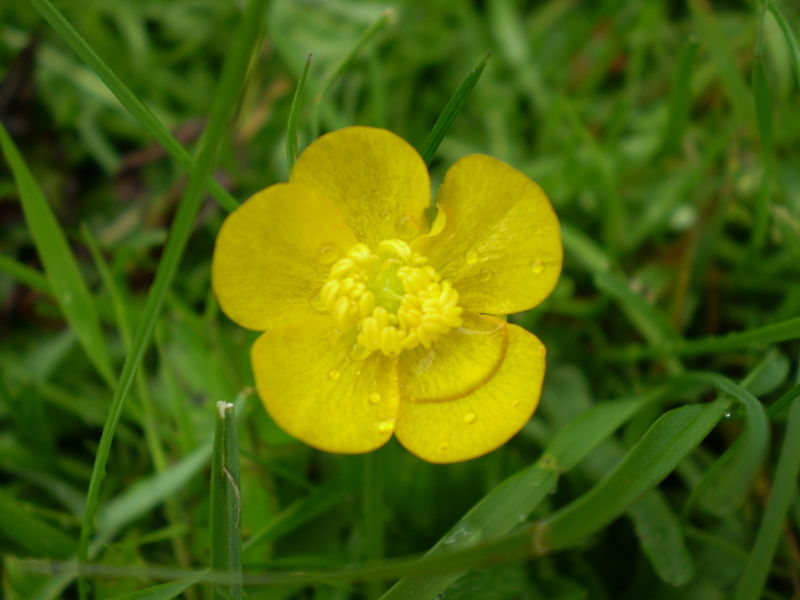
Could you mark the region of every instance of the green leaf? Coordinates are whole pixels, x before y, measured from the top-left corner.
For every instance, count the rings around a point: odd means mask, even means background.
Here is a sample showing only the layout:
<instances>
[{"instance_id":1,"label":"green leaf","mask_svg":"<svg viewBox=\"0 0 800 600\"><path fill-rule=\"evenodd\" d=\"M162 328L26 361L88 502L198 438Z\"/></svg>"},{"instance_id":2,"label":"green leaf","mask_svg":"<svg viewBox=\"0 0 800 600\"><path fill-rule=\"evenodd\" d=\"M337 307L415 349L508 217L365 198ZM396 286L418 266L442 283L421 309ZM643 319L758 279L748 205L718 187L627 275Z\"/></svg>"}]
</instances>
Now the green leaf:
<instances>
[{"instance_id":1,"label":"green leaf","mask_svg":"<svg viewBox=\"0 0 800 600\"><path fill-rule=\"evenodd\" d=\"M766 454L769 440L769 423L763 406L749 391L726 378L713 373L692 373L691 376L708 382L715 386L720 393L733 398L740 404L744 412L744 428L736 442L717 460L694 490L687 504L686 511L697 502L707 511L720 516L729 515L739 507L747 494L754 477Z\"/></svg>"},{"instance_id":2,"label":"green leaf","mask_svg":"<svg viewBox=\"0 0 800 600\"><path fill-rule=\"evenodd\" d=\"M211 548L210 567L212 571L229 573L234 579L229 585L215 587L215 597L222 598L230 597L240 600L242 596L241 582L235 581L236 577L241 575L241 508L239 453L234 404L219 401L216 406L216 423L212 457L210 496L210 530Z\"/></svg>"},{"instance_id":3,"label":"green leaf","mask_svg":"<svg viewBox=\"0 0 800 600\"><path fill-rule=\"evenodd\" d=\"M707 405L691 405L671 410L656 421L616 468L607 477L588 492L553 514L537 522L534 534L534 552L542 554L571 547L586 537L600 530L622 514L641 494L657 485L704 439L722 417L727 405L726 401L718 400Z\"/></svg>"},{"instance_id":4,"label":"green leaf","mask_svg":"<svg viewBox=\"0 0 800 600\"><path fill-rule=\"evenodd\" d=\"M65 558L71 555L75 549L75 541L63 532L35 516L7 492L0 490L0 531L37 557L46 557Z\"/></svg>"},{"instance_id":5,"label":"green leaf","mask_svg":"<svg viewBox=\"0 0 800 600\"><path fill-rule=\"evenodd\" d=\"M681 48L679 53L668 104L668 116L661 135L660 153L666 153L673 149L681 139L688 123L689 119L691 103L691 90L692 75L697 54L698 41L692 36Z\"/></svg>"},{"instance_id":6,"label":"green leaf","mask_svg":"<svg viewBox=\"0 0 800 600\"><path fill-rule=\"evenodd\" d=\"M200 150L197 166L182 197L144 309L144 313L134 337L133 350L127 356L103 429L90 481L77 558L83 563L88 561L88 546L106 464L115 432L126 400L138 369L151 338L168 290L172 283L190 235L195 217L203 200L205 189L216 160L217 149L240 92L246 68L257 44L265 7L265 0L251 0L241 18L238 29L233 36L234 44L225 62L213 102L208 126L200 142ZM81 585L81 595L85 598L88 592L85 585Z\"/></svg>"},{"instance_id":7,"label":"green leaf","mask_svg":"<svg viewBox=\"0 0 800 600\"><path fill-rule=\"evenodd\" d=\"M302 104L303 94L306 80L311 63L312 58L312 54L309 54L299 80L292 101L288 121L286 143L287 160L290 170L298 156L297 131L297 126L298 114Z\"/></svg>"},{"instance_id":8,"label":"green leaf","mask_svg":"<svg viewBox=\"0 0 800 600\"><path fill-rule=\"evenodd\" d=\"M22 156L9 136L4 126L0 122L0 145L16 181L25 218L40 258L44 266L46 276L61 311L95 368L109 386L113 387L115 383L108 352L95 309L95 305L64 235L43 194Z\"/></svg>"},{"instance_id":9,"label":"green leaf","mask_svg":"<svg viewBox=\"0 0 800 600\"><path fill-rule=\"evenodd\" d=\"M423 159L427 165L431 163L439 146L455 120L464 108L479 80L491 54L487 53L461 83L448 101L435 123L422 148L421 153Z\"/></svg>"},{"instance_id":10,"label":"green leaf","mask_svg":"<svg viewBox=\"0 0 800 600\"><path fill-rule=\"evenodd\" d=\"M43 294L49 295L53 294L50 284L45 276L38 271L0 253L0 271L4 272L14 279L27 286Z\"/></svg>"},{"instance_id":11,"label":"green leaf","mask_svg":"<svg viewBox=\"0 0 800 600\"><path fill-rule=\"evenodd\" d=\"M797 479L800 472L800 398L796 397L792 403L788 421L771 491L758 533L742 576L737 586L735 600L756 600L761 597L773 557L783 530L787 514L792 500L797 495Z\"/></svg>"},{"instance_id":12,"label":"green leaf","mask_svg":"<svg viewBox=\"0 0 800 600\"><path fill-rule=\"evenodd\" d=\"M156 139L191 175L196 176L200 171L200 165L163 125L150 110L124 83L55 6L48 0L28 0L36 10L62 37L67 44L97 75L125 108L139 121L152 137ZM238 202L214 180L210 178L211 173L207 173L209 190L226 210L231 211L238 207Z\"/></svg>"},{"instance_id":13,"label":"green leaf","mask_svg":"<svg viewBox=\"0 0 800 600\"><path fill-rule=\"evenodd\" d=\"M201 578L198 574L181 580L158 585L142 590L115 597L113 600L170 600L177 597L193 585Z\"/></svg>"},{"instance_id":14,"label":"green leaf","mask_svg":"<svg viewBox=\"0 0 800 600\"><path fill-rule=\"evenodd\" d=\"M767 0L767 7L777 22L784 36L790 51L791 60L794 68L797 86L800 88L800 48L790 25L781 12L774 0Z\"/></svg>"}]
</instances>

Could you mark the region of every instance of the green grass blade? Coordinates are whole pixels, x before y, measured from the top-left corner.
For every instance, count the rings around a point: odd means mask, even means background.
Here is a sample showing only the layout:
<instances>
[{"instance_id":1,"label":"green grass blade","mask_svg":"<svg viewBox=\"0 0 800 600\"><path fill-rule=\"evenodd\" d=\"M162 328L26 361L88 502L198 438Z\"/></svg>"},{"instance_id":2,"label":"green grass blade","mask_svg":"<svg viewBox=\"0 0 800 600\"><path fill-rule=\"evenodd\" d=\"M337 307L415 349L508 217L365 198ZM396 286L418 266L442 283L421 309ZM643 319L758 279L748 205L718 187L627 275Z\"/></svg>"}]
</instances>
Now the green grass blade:
<instances>
[{"instance_id":1,"label":"green grass blade","mask_svg":"<svg viewBox=\"0 0 800 600\"><path fill-rule=\"evenodd\" d=\"M481 76L491 54L487 53L461 83L448 101L440 115L437 119L421 150L422 157L426 164L430 165L442 141L457 117L461 113L468 101Z\"/></svg>"},{"instance_id":2,"label":"green grass blade","mask_svg":"<svg viewBox=\"0 0 800 600\"><path fill-rule=\"evenodd\" d=\"M636 347L627 347L615 355L628 361L674 354L687 356L725 352L750 348L754 346L772 344L800 338L800 317L764 326L720 336L714 336L693 340L685 340L669 341L657 346L648 348Z\"/></svg>"},{"instance_id":3,"label":"green grass blade","mask_svg":"<svg viewBox=\"0 0 800 600\"><path fill-rule=\"evenodd\" d=\"M325 98L339 78L343 74L365 46L391 23L394 19L394 12L390 9L386 9L362 34L356 41L350 49L328 72L321 83L320 90L316 95L312 109L311 122L312 138L318 137L320 129L321 115Z\"/></svg>"},{"instance_id":4,"label":"green grass blade","mask_svg":"<svg viewBox=\"0 0 800 600\"><path fill-rule=\"evenodd\" d=\"M91 68L133 117L137 119L153 138L157 140L175 160L193 176L200 171L199 164L163 125L143 102L134 94L54 5L50 0L28 0L36 10L62 37L67 44L84 63ZM238 205L237 201L209 175L208 189L218 201L222 207L229 211L234 210Z\"/></svg>"},{"instance_id":5,"label":"green grass blade","mask_svg":"<svg viewBox=\"0 0 800 600\"><path fill-rule=\"evenodd\" d=\"M691 90L692 75L697 54L698 43L696 39L691 38L684 44L679 53L668 104L668 117L662 132L659 153L666 153L674 149L682 137L688 123L691 104Z\"/></svg>"},{"instance_id":6,"label":"green grass blade","mask_svg":"<svg viewBox=\"0 0 800 600\"><path fill-rule=\"evenodd\" d=\"M555 485L560 472L568 471L587 456L598 445L644 406L664 396L666 388L643 395L601 404L594 406L565 425L554 438L537 462L509 477L491 491L471 509L425 555L426 559L458 551L472 546L484 539L503 535L522 522ZM418 598L432 598L443 591L462 574L455 572L423 578L406 577L400 580L383 596L381 600L410 600Z\"/></svg>"},{"instance_id":7,"label":"green grass blade","mask_svg":"<svg viewBox=\"0 0 800 600\"><path fill-rule=\"evenodd\" d=\"M38 292L48 295L52 295L52 289L45 275L44 275L37 270L27 266L7 256L0 254L0 271L4 272L12 278Z\"/></svg>"},{"instance_id":8,"label":"green grass blade","mask_svg":"<svg viewBox=\"0 0 800 600\"><path fill-rule=\"evenodd\" d=\"M99 513L97 517L97 539L101 542L112 539L116 533L129 523L149 512L175 495L195 476L207 465L211 455L211 443L206 443L187 456L176 462L163 471L133 484L119 495L109 501Z\"/></svg>"},{"instance_id":9,"label":"green grass blade","mask_svg":"<svg viewBox=\"0 0 800 600\"><path fill-rule=\"evenodd\" d=\"M657 485L701 442L721 419L727 406L727 401L718 400L706 405L691 405L671 410L656 421L616 468L607 477L588 492L563 508L538 522L535 529L534 550L538 553L546 553L571 547L587 536L603 528L623 513L641 494Z\"/></svg>"},{"instance_id":10,"label":"green grass blade","mask_svg":"<svg viewBox=\"0 0 800 600\"><path fill-rule=\"evenodd\" d=\"M115 597L111 600L171 600L177 597L193 585L200 579L200 575L194 575L181 580L158 585L142 590Z\"/></svg>"},{"instance_id":11,"label":"green grass blade","mask_svg":"<svg viewBox=\"0 0 800 600\"><path fill-rule=\"evenodd\" d=\"M298 116L302 103L304 89L312 58L312 54L309 54L299 80L292 100L288 121L286 143L287 160L289 168L291 169L297 157L298 153L297 124Z\"/></svg>"},{"instance_id":12,"label":"green grass blade","mask_svg":"<svg viewBox=\"0 0 800 600\"><path fill-rule=\"evenodd\" d=\"M787 407L790 406L794 399L800 396L800 384L797 384L790 389L770 406L768 410L768 417L773 418Z\"/></svg>"},{"instance_id":13,"label":"green grass blade","mask_svg":"<svg viewBox=\"0 0 800 600\"><path fill-rule=\"evenodd\" d=\"M745 419L743 431L734 444L717 460L694 490L687 504L686 511L697 502L706 510L721 516L729 515L739 507L749 489L756 472L765 457L769 440L769 425L765 410L757 398L746 389L747 379L741 387L723 376L712 373L692 373L691 376L714 385L720 394L734 398L742 407Z\"/></svg>"},{"instance_id":14,"label":"green grass blade","mask_svg":"<svg viewBox=\"0 0 800 600\"><path fill-rule=\"evenodd\" d=\"M789 417L770 495L754 545L751 551L743 574L737 586L735 600L756 600L761 597L771 563L776 550L791 502L797 491L797 480L800 469L800 399L795 398L791 406Z\"/></svg>"},{"instance_id":15,"label":"green grass blade","mask_svg":"<svg viewBox=\"0 0 800 600\"><path fill-rule=\"evenodd\" d=\"M778 7L774 0L767 0L767 7L777 22L783 34L789 48L792 64L794 69L797 86L800 88L800 48L798 45L797 39L790 25Z\"/></svg>"},{"instance_id":16,"label":"green grass blade","mask_svg":"<svg viewBox=\"0 0 800 600\"><path fill-rule=\"evenodd\" d=\"M764 169L761 186L756 201L753 229L750 242L752 248L756 250L762 246L766 238L769 224L769 206L774 168L773 135L773 104L764 61L764 20L766 13L766 8L762 7L758 34L754 56L752 71L752 83L758 133L761 141L761 152Z\"/></svg>"},{"instance_id":17,"label":"green grass blade","mask_svg":"<svg viewBox=\"0 0 800 600\"><path fill-rule=\"evenodd\" d=\"M16 181L25 218L50 285L62 313L90 360L106 383L113 388L115 381L108 352L92 298L65 237L42 192L19 151L2 124L0 124L0 145Z\"/></svg>"},{"instance_id":18,"label":"green grass blade","mask_svg":"<svg viewBox=\"0 0 800 600\"><path fill-rule=\"evenodd\" d=\"M242 584L235 579L241 575L241 512L240 475L234 404L219 401L216 406L216 424L212 458L210 497L210 534L211 546L210 567L212 571L227 572L234 578L230 584L215 589L215 598L231 598L242 600Z\"/></svg>"},{"instance_id":19,"label":"green grass blade","mask_svg":"<svg viewBox=\"0 0 800 600\"><path fill-rule=\"evenodd\" d=\"M63 558L71 556L75 548L75 542L71 537L49 524L39 519L28 511L10 495L4 491L0 491L0 531L4 536L13 540L35 556Z\"/></svg>"},{"instance_id":20,"label":"green grass blade","mask_svg":"<svg viewBox=\"0 0 800 600\"><path fill-rule=\"evenodd\" d=\"M134 336L133 351L127 355L120 380L111 403L96 456L87 496L87 504L81 530L78 558L81 563L88 562L88 546L101 485L114 434L137 371L151 338L168 290L176 273L192 229L195 216L202 202L205 189L216 160L217 149L226 125L235 107L249 59L257 44L265 7L265 0L252 0L248 5L233 38L235 43L225 62L219 85L214 97L208 127L201 140L197 168L192 175L182 198L149 294L142 319ZM84 597L87 590L82 586Z\"/></svg>"}]
</instances>

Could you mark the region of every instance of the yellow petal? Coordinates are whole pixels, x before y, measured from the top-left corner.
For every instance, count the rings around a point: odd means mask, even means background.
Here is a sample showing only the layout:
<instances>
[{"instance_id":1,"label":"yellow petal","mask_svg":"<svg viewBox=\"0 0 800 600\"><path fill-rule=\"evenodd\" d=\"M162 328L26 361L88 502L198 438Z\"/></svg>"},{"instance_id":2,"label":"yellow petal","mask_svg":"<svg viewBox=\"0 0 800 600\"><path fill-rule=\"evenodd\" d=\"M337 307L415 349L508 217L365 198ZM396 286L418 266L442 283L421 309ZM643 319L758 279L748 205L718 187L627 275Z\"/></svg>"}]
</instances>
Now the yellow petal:
<instances>
[{"instance_id":1,"label":"yellow petal","mask_svg":"<svg viewBox=\"0 0 800 600\"><path fill-rule=\"evenodd\" d=\"M415 402L439 402L463 396L485 383L497 372L503 360L508 342L507 324L499 319L469 313L463 316L463 325L440 337L427 349L421 346L401 354L398 360L398 376L403 397Z\"/></svg>"},{"instance_id":2,"label":"yellow petal","mask_svg":"<svg viewBox=\"0 0 800 600\"><path fill-rule=\"evenodd\" d=\"M301 321L319 315L312 306L312 299L318 294L328 275L331 263L357 243L353 234L332 201L316 190L297 184L278 184L265 189L251 197L226 218L217 238L212 265L212 286L223 310L232 320L245 327L262 331L275 326Z\"/></svg>"},{"instance_id":3,"label":"yellow petal","mask_svg":"<svg viewBox=\"0 0 800 600\"><path fill-rule=\"evenodd\" d=\"M437 196L439 210L446 214L446 223L440 235L420 239L413 244L414 249L429 257L431 263L445 279L449 279L459 293L460 303L465 309L492 314L506 314L531 308L546 298L557 282L562 265L562 248L559 223L548 199L540 187L521 172L498 160L485 155L470 155L459 160L448 170Z\"/></svg>"},{"instance_id":4,"label":"yellow petal","mask_svg":"<svg viewBox=\"0 0 800 600\"><path fill-rule=\"evenodd\" d=\"M396 435L403 446L422 459L435 463L447 463L461 461L483 455L505 443L526 424L539 402L545 367L545 348L535 336L515 325L508 325L509 341L505 358L496 374L484 385L465 397L446 402L424 403L401 400L397 422Z\"/></svg>"},{"instance_id":5,"label":"yellow petal","mask_svg":"<svg viewBox=\"0 0 800 600\"><path fill-rule=\"evenodd\" d=\"M320 450L341 453L361 453L373 450L384 444L393 434L398 405L398 390L395 360L376 353L362 361L354 361L347 355L352 345L336 331L332 318L328 316L319 316L307 321L274 329L261 335L252 348L251 359L258 393L266 409L279 426L302 441Z\"/></svg>"},{"instance_id":6,"label":"yellow petal","mask_svg":"<svg viewBox=\"0 0 800 600\"><path fill-rule=\"evenodd\" d=\"M335 202L359 240L374 247L384 239L412 239L427 231L428 226L424 213L430 201L430 185L428 171L419 153L403 139L384 129L358 126L345 128L323 135L306 148L296 162L289 181L305 184L321 191Z\"/></svg>"}]
</instances>

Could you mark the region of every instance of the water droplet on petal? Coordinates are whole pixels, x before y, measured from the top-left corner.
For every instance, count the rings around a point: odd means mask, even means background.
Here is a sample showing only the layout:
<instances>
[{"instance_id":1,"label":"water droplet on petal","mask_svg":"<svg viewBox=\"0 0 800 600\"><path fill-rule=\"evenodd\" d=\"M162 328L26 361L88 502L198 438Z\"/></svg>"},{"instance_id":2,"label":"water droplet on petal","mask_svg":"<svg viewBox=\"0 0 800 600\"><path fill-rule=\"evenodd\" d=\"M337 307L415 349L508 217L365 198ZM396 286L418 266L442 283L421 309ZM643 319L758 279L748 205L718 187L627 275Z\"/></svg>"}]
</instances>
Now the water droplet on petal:
<instances>
[{"instance_id":1,"label":"water droplet on petal","mask_svg":"<svg viewBox=\"0 0 800 600\"><path fill-rule=\"evenodd\" d=\"M386 433L391 432L394 428L395 420L394 418L390 418L382 421L378 423L377 427L378 431L382 433Z\"/></svg>"},{"instance_id":2,"label":"water droplet on petal","mask_svg":"<svg viewBox=\"0 0 800 600\"><path fill-rule=\"evenodd\" d=\"M331 369L328 373L328 377L331 381L335 381L339 379L340 377L340 372L336 369Z\"/></svg>"},{"instance_id":3,"label":"water droplet on petal","mask_svg":"<svg viewBox=\"0 0 800 600\"><path fill-rule=\"evenodd\" d=\"M534 259L530 264L531 269L534 274L538 274L542 273L544 269L544 265L542 261L538 259Z\"/></svg>"},{"instance_id":4,"label":"water droplet on petal","mask_svg":"<svg viewBox=\"0 0 800 600\"><path fill-rule=\"evenodd\" d=\"M486 282L487 282L493 278L493 273L490 269L485 268L480 271L480 272L479 276L481 281Z\"/></svg>"},{"instance_id":5,"label":"water droplet on petal","mask_svg":"<svg viewBox=\"0 0 800 600\"><path fill-rule=\"evenodd\" d=\"M513 403L514 408L515 407L518 407L520 405L520 401L519 400L515 400Z\"/></svg>"},{"instance_id":6,"label":"water droplet on petal","mask_svg":"<svg viewBox=\"0 0 800 600\"><path fill-rule=\"evenodd\" d=\"M408 240L415 238L419 233L416 228L415 228L411 217L407 215L403 215L395 222L395 229L399 239Z\"/></svg>"},{"instance_id":7,"label":"water droplet on petal","mask_svg":"<svg viewBox=\"0 0 800 600\"><path fill-rule=\"evenodd\" d=\"M391 217L391 213L385 210L380 212L379 217L382 221L389 221Z\"/></svg>"},{"instance_id":8,"label":"water droplet on petal","mask_svg":"<svg viewBox=\"0 0 800 600\"><path fill-rule=\"evenodd\" d=\"M312 308L317 311L323 313L327 312L327 308L319 292L318 292L310 297L309 301Z\"/></svg>"},{"instance_id":9,"label":"water droplet on petal","mask_svg":"<svg viewBox=\"0 0 800 600\"><path fill-rule=\"evenodd\" d=\"M471 424L475 422L476 418L476 416L474 412L468 412L470 413L466 413L463 417L463 422L467 424Z\"/></svg>"},{"instance_id":10,"label":"water droplet on petal","mask_svg":"<svg viewBox=\"0 0 800 600\"><path fill-rule=\"evenodd\" d=\"M339 253L338 248L334 244L330 243L324 243L320 248L318 254L318 258L321 263L326 265L333 263L336 259Z\"/></svg>"},{"instance_id":11,"label":"water droplet on petal","mask_svg":"<svg viewBox=\"0 0 800 600\"><path fill-rule=\"evenodd\" d=\"M351 348L348 354L354 360L358 361L363 360L368 357L371 352L365 347L363 345L356 343Z\"/></svg>"},{"instance_id":12,"label":"water droplet on petal","mask_svg":"<svg viewBox=\"0 0 800 600\"><path fill-rule=\"evenodd\" d=\"M478 260L478 253L475 249L471 249L466 252L465 257L465 261L467 265L474 265Z\"/></svg>"},{"instance_id":13,"label":"water droplet on petal","mask_svg":"<svg viewBox=\"0 0 800 600\"><path fill-rule=\"evenodd\" d=\"M368 395L368 402L373 405L378 404L381 400L381 394L377 392L373 392Z\"/></svg>"},{"instance_id":14,"label":"water droplet on petal","mask_svg":"<svg viewBox=\"0 0 800 600\"><path fill-rule=\"evenodd\" d=\"M442 443L440 446L440 451L446 451L448 448L449 447L447 443Z\"/></svg>"}]
</instances>

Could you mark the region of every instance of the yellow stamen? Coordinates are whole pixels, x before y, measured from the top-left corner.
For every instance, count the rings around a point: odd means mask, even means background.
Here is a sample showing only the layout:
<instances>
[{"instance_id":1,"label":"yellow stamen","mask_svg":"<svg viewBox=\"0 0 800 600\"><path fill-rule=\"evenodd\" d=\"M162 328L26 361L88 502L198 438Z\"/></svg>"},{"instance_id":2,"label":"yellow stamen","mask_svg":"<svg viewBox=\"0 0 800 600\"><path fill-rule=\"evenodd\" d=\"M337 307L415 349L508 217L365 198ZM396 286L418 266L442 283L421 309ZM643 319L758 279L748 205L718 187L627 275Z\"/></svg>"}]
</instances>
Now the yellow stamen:
<instances>
[{"instance_id":1,"label":"yellow stamen","mask_svg":"<svg viewBox=\"0 0 800 600\"><path fill-rule=\"evenodd\" d=\"M378 350L389 357L421 345L428 349L441 335L462 324L462 309L458 303L458 293L448 281L443 281L434 268L427 264L427 258L413 252L405 241L394 239L381 241L376 253L364 244L358 244L332 265L328 279L320 291L320 299L325 308L334 318L338 328L344 331L354 330L358 357L363 358Z\"/></svg>"}]
</instances>

